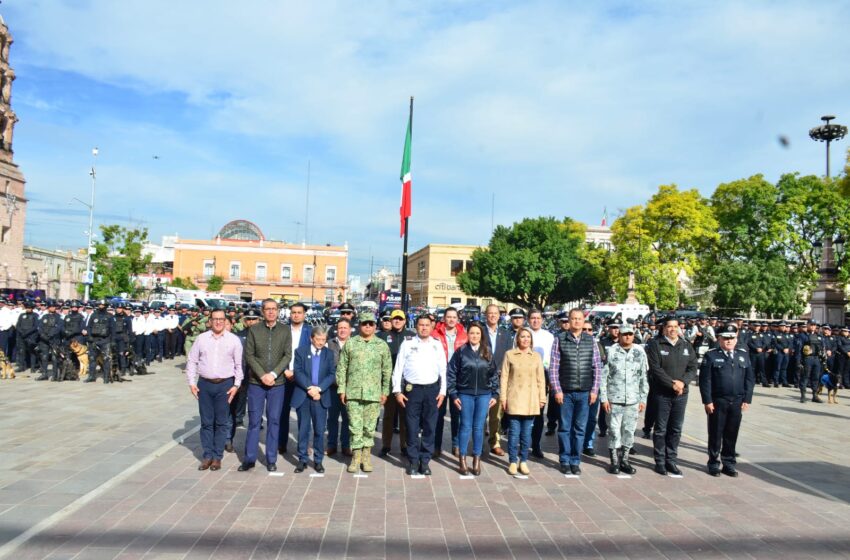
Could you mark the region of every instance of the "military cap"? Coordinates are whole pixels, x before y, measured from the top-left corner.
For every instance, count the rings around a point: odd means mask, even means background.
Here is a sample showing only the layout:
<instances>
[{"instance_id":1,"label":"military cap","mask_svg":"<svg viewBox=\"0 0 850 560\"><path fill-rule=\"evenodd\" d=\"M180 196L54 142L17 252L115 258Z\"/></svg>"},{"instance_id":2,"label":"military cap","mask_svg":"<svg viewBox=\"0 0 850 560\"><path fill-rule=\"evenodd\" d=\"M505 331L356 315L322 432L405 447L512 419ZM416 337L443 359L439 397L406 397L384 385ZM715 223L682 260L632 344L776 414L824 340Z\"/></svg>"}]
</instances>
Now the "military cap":
<instances>
[{"instance_id":1,"label":"military cap","mask_svg":"<svg viewBox=\"0 0 850 560\"><path fill-rule=\"evenodd\" d=\"M617 325L620 329L620 333L618 333L622 335L625 334L634 334L635 330L633 325L626 323L621 326Z\"/></svg>"},{"instance_id":2,"label":"military cap","mask_svg":"<svg viewBox=\"0 0 850 560\"><path fill-rule=\"evenodd\" d=\"M832 330L832 327L830 325L826 324L825 324L822 326L823 330Z\"/></svg>"},{"instance_id":3,"label":"military cap","mask_svg":"<svg viewBox=\"0 0 850 560\"><path fill-rule=\"evenodd\" d=\"M390 320L392 310L389 308L385 308L380 314L380 319L383 320Z\"/></svg>"},{"instance_id":4,"label":"military cap","mask_svg":"<svg viewBox=\"0 0 850 560\"><path fill-rule=\"evenodd\" d=\"M351 304L347 302L341 304L338 308L341 314L346 312L354 314L355 313L355 309L352 304Z\"/></svg>"},{"instance_id":5,"label":"military cap","mask_svg":"<svg viewBox=\"0 0 850 560\"><path fill-rule=\"evenodd\" d=\"M526 313L523 309L519 308L513 308L509 313L510 318L526 318Z\"/></svg>"},{"instance_id":6,"label":"military cap","mask_svg":"<svg viewBox=\"0 0 850 560\"><path fill-rule=\"evenodd\" d=\"M718 329L717 336L724 338L733 338L737 337L738 331L737 327L734 324L730 323Z\"/></svg>"},{"instance_id":7,"label":"military cap","mask_svg":"<svg viewBox=\"0 0 850 560\"><path fill-rule=\"evenodd\" d=\"M374 323L376 322L373 313L366 311L368 312L363 312L359 314L358 319L361 324L365 322L369 322Z\"/></svg>"},{"instance_id":8,"label":"military cap","mask_svg":"<svg viewBox=\"0 0 850 560\"><path fill-rule=\"evenodd\" d=\"M255 308L249 308L245 313L242 318L243 320L246 319L260 319L261 315L259 311Z\"/></svg>"},{"instance_id":9,"label":"military cap","mask_svg":"<svg viewBox=\"0 0 850 560\"><path fill-rule=\"evenodd\" d=\"M568 321L569 319L569 315L567 311L562 311L557 314L557 319L562 322L564 321Z\"/></svg>"}]
</instances>

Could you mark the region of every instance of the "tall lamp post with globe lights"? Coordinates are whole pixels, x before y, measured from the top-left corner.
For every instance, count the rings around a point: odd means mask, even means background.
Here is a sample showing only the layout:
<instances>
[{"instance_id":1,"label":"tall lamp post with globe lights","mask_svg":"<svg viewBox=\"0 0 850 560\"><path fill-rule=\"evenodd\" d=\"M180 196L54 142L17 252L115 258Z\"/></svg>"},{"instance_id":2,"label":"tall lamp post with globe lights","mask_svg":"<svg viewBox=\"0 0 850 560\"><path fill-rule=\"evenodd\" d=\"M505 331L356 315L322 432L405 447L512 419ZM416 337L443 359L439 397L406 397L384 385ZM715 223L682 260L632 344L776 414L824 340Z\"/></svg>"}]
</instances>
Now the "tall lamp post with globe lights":
<instances>
[{"instance_id":1,"label":"tall lamp post with globe lights","mask_svg":"<svg viewBox=\"0 0 850 560\"><path fill-rule=\"evenodd\" d=\"M840 237L834 240L832 235L826 235L822 242L815 243L815 251L819 261L817 287L812 294L810 302L812 320L822 323L843 325L845 320L845 307L846 301L844 292L838 287L838 263L836 252L843 255L844 239ZM830 123L835 117L831 115L820 117L824 124L813 128L809 131L809 135L813 140L826 143L826 178L830 179L830 143L844 138L848 130L846 126Z\"/></svg>"}]
</instances>

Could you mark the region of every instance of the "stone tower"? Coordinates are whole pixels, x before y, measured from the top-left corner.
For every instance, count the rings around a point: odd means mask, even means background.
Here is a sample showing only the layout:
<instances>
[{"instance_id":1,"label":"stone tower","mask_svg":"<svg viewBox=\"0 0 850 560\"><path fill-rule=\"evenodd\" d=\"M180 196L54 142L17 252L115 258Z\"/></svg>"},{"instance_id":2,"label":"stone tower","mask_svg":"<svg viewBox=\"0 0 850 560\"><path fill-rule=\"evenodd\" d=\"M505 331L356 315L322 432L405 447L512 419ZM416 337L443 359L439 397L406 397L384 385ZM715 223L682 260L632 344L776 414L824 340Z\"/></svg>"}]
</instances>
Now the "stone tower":
<instances>
[{"instance_id":1,"label":"stone tower","mask_svg":"<svg viewBox=\"0 0 850 560\"><path fill-rule=\"evenodd\" d=\"M26 204L25 191L25 180L17 165L13 162L13 134L15 125L18 119L11 106L12 83L15 78L15 73L9 65L9 53L13 39L4 20L0 14L0 200L3 204L0 208L0 288L28 288L30 280L26 277L23 265L23 245Z\"/></svg>"}]
</instances>

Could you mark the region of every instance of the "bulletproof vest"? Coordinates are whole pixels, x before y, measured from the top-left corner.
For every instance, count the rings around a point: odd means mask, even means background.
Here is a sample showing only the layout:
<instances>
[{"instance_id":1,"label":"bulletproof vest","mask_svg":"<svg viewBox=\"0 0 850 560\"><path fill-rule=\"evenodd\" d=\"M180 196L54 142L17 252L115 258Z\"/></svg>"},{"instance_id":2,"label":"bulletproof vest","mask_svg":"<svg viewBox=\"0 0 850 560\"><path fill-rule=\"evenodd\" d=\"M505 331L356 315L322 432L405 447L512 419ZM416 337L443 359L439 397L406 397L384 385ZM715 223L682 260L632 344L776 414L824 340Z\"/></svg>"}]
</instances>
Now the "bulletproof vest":
<instances>
[{"instance_id":1,"label":"bulletproof vest","mask_svg":"<svg viewBox=\"0 0 850 560\"><path fill-rule=\"evenodd\" d=\"M36 328L36 322L37 318L34 313L25 313L20 316L19 330L24 333L28 333Z\"/></svg>"},{"instance_id":2,"label":"bulletproof vest","mask_svg":"<svg viewBox=\"0 0 850 560\"><path fill-rule=\"evenodd\" d=\"M58 317L55 313L46 313L40 320L43 331L44 330L50 331L57 323Z\"/></svg>"},{"instance_id":3,"label":"bulletproof vest","mask_svg":"<svg viewBox=\"0 0 850 560\"><path fill-rule=\"evenodd\" d=\"M109 326L108 322L109 318L108 315L104 314L95 313L91 320L91 335L99 337L105 337L109 335Z\"/></svg>"},{"instance_id":4,"label":"bulletproof vest","mask_svg":"<svg viewBox=\"0 0 850 560\"><path fill-rule=\"evenodd\" d=\"M114 332L117 334L123 334L125 330L126 323L125 322L125 316L116 316L115 321Z\"/></svg>"},{"instance_id":5,"label":"bulletproof vest","mask_svg":"<svg viewBox=\"0 0 850 560\"><path fill-rule=\"evenodd\" d=\"M66 337L76 335L81 333L83 329L83 321L84 319L82 315L78 313L70 313L65 318L63 332Z\"/></svg>"},{"instance_id":6,"label":"bulletproof vest","mask_svg":"<svg viewBox=\"0 0 850 560\"><path fill-rule=\"evenodd\" d=\"M594 377L593 364L594 347L596 343L592 336L586 333L582 333L578 345L567 337L567 332L563 331L557 334L559 345L560 356L559 373L559 379L562 391L589 391L592 387Z\"/></svg>"}]
</instances>

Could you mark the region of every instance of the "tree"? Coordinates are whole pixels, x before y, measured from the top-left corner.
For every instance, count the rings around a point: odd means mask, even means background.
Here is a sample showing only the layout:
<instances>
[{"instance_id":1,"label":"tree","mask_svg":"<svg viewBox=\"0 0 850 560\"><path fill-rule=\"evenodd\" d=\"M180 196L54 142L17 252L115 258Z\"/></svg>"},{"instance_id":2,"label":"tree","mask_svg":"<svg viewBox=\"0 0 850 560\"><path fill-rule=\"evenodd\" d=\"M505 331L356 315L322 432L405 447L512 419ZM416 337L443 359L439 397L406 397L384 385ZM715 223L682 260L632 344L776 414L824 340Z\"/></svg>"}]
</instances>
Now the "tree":
<instances>
[{"instance_id":1,"label":"tree","mask_svg":"<svg viewBox=\"0 0 850 560\"><path fill-rule=\"evenodd\" d=\"M182 278L178 277L173 279L170 286L174 288L178 288L190 290L198 290L198 286L192 282L191 278L187 276L188 277Z\"/></svg>"},{"instance_id":2,"label":"tree","mask_svg":"<svg viewBox=\"0 0 850 560\"><path fill-rule=\"evenodd\" d=\"M224 284L222 277L214 275L207 279L207 283L206 290L210 292L219 292L222 288Z\"/></svg>"},{"instance_id":3,"label":"tree","mask_svg":"<svg viewBox=\"0 0 850 560\"><path fill-rule=\"evenodd\" d=\"M568 217L560 221L553 217L525 218L509 227L498 226L493 234L488 247L476 249L472 254L473 268L458 275L458 285L467 294L494 298L526 307L537 307L541 309L550 303L574 301L585 297L591 290L595 270L583 257L585 241L582 227Z\"/></svg>"},{"instance_id":4,"label":"tree","mask_svg":"<svg viewBox=\"0 0 850 560\"><path fill-rule=\"evenodd\" d=\"M142 250L147 240L148 232L146 228L138 229L128 229L118 225L100 225L102 240L95 244L95 254L91 256L95 274L95 281L91 289L91 296L96 299L128 292L132 297L140 290L134 279L146 271L151 261L151 255L142 255Z\"/></svg>"}]
</instances>

